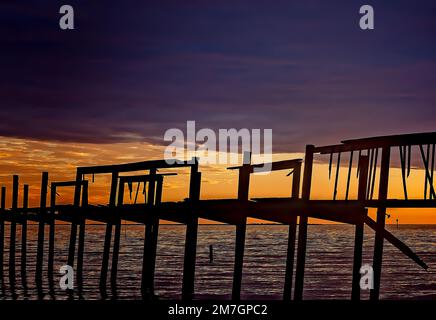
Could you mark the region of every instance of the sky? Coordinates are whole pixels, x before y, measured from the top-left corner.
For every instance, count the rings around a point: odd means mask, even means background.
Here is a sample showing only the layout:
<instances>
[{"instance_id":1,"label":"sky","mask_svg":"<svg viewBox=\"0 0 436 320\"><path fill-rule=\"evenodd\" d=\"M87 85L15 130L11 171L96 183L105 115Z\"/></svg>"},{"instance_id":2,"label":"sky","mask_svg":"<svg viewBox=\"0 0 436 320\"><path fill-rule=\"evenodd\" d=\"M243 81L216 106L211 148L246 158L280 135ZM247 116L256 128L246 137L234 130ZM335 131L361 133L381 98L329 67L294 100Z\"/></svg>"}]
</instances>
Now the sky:
<instances>
[{"instance_id":1,"label":"sky","mask_svg":"<svg viewBox=\"0 0 436 320\"><path fill-rule=\"evenodd\" d=\"M300 156L306 144L333 144L345 139L391 134L436 131L436 40L436 2L427 0L373 1L268 1L264 0L234 1L67 1L75 10L75 30L61 30L58 25L62 1L34 1L29 3L5 0L0 5L0 177L4 180L13 173L21 174L25 180L36 183L43 168L50 168L56 178L73 176L76 165L123 162L162 157L165 130L172 128L184 129L188 120L195 120L199 128L271 128L273 132L273 148L276 158ZM223 168L207 168L204 178L210 186L209 196L227 196L219 186L225 172ZM364 31L359 28L359 7L365 4L373 5L375 13L375 30Z\"/></svg>"}]
</instances>

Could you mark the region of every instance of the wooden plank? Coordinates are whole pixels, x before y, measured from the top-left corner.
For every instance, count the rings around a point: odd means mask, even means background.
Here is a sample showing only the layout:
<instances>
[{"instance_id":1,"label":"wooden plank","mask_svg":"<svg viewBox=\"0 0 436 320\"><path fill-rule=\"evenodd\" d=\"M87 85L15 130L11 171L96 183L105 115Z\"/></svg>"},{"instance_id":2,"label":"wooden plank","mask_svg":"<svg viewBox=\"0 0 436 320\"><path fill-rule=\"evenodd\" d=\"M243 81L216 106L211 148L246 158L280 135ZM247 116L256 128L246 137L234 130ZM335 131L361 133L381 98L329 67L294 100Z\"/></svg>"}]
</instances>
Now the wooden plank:
<instances>
[{"instance_id":1,"label":"wooden plank","mask_svg":"<svg viewBox=\"0 0 436 320\"><path fill-rule=\"evenodd\" d=\"M92 174L113 173L117 172L118 173L132 171L137 171L155 169L162 169L175 168L190 167L195 165L193 160L185 161L172 159L168 160L154 160L138 162L122 164L110 165L106 165L83 167L78 167L77 169L78 173L83 174Z\"/></svg>"},{"instance_id":2,"label":"wooden plank","mask_svg":"<svg viewBox=\"0 0 436 320\"><path fill-rule=\"evenodd\" d=\"M316 147L314 151L316 153L326 154L342 152L346 152L358 150L364 150L374 148L381 148L389 146L393 147L398 146L406 146L415 145L432 144L436 142L436 132L431 132L429 133L422 133L401 135L385 136L346 140L342 141L342 144L323 146Z\"/></svg>"},{"instance_id":3,"label":"wooden plank","mask_svg":"<svg viewBox=\"0 0 436 320\"><path fill-rule=\"evenodd\" d=\"M249 167L250 169L250 173L254 173L254 168L258 172L265 172L267 169L262 170L263 167L265 167L272 171L276 171L290 169L301 167L302 159L291 159L293 160L288 160L278 161L270 163L252 164L251 163ZM238 169L238 170L243 167L241 166L232 166L234 167L229 167L226 169L233 170Z\"/></svg>"}]
</instances>

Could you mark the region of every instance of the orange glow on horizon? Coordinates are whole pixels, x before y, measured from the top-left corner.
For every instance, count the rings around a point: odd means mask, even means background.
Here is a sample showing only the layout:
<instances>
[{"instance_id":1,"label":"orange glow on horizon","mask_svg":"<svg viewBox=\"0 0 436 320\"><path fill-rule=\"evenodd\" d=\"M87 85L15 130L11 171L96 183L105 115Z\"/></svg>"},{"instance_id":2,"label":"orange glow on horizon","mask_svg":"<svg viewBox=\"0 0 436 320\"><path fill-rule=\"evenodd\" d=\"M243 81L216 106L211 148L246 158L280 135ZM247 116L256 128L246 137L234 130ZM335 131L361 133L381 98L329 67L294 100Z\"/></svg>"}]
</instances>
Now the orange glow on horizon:
<instances>
[{"instance_id":1,"label":"orange glow on horizon","mask_svg":"<svg viewBox=\"0 0 436 320\"><path fill-rule=\"evenodd\" d=\"M49 171L49 181L55 181L74 180L76 166L97 165L116 163L123 163L162 158L164 147L141 142L110 144L81 144L48 142L1 137L0 145L0 184L7 186L7 207L10 207L10 196L12 175L17 173L20 177L20 197L23 183L30 184L29 206L39 206L39 188L42 171ZM228 170L223 164L212 166L200 166L202 177L201 199L237 198L237 172ZM250 184L250 197L285 197L290 195L292 178L286 176L288 172L279 171L266 175L252 176ZM390 218L385 221L389 224L395 224L398 217L400 224L436 224L436 209L389 209ZM311 199L332 199L334 179L328 180L328 164L320 162L314 165ZM164 172L177 172L178 176L165 178L163 200L168 201L182 200L187 197L189 177L187 170L168 170ZM109 175L96 175L94 183L90 183L90 203L108 203L107 197L109 185ZM409 198L422 198L423 191L424 171L419 169L413 169L408 182ZM403 199L400 168L392 168L390 172L389 197ZM339 179L338 199L344 199L347 169L341 167ZM58 203L70 203L72 199L72 189L59 190ZM302 158L305 154L274 154L274 160ZM357 182L355 168L353 168L350 193L350 199L355 198ZM126 192L126 203L132 201ZM313 219L311 223L327 223ZM377 196L377 187L373 192ZM333 174L336 169L333 165ZM369 212L372 217L374 212Z\"/></svg>"}]
</instances>

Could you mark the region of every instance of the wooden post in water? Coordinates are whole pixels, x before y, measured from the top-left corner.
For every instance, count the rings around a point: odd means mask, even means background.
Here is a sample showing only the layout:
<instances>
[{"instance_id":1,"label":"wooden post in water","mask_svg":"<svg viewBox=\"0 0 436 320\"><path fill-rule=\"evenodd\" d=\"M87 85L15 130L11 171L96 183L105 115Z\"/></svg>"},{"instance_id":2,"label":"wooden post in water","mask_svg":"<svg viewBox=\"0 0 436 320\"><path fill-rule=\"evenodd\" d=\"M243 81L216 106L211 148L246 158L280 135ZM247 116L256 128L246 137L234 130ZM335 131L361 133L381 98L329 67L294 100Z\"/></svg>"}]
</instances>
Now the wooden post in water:
<instances>
[{"instance_id":1,"label":"wooden post in water","mask_svg":"<svg viewBox=\"0 0 436 320\"><path fill-rule=\"evenodd\" d=\"M307 234L307 228L308 220L307 216L302 214L299 220L299 227L298 242L297 255L296 276L295 283L294 300L302 300L303 296L304 277L305 265L306 252ZM314 147L313 145L307 145L306 150L304 164L304 169L302 191L302 200L309 200L310 196L313 161Z\"/></svg>"},{"instance_id":2,"label":"wooden post in water","mask_svg":"<svg viewBox=\"0 0 436 320\"><path fill-rule=\"evenodd\" d=\"M48 260L47 273L50 285L51 287L53 284L53 278L54 256L55 234L55 218L56 192L56 185L52 183L51 185L50 202L50 208L51 208L49 224L49 233Z\"/></svg>"},{"instance_id":3,"label":"wooden post in water","mask_svg":"<svg viewBox=\"0 0 436 320\"><path fill-rule=\"evenodd\" d=\"M352 291L351 300L360 300L360 270L362 263L363 240L364 236L364 222L359 220L356 224L355 229L355 242L354 247L353 270L352 287ZM358 166L359 173L358 192L358 200L362 202L366 200L366 195L368 175L369 157L361 155L359 159Z\"/></svg>"},{"instance_id":4,"label":"wooden post in water","mask_svg":"<svg viewBox=\"0 0 436 320\"><path fill-rule=\"evenodd\" d=\"M85 236L86 220L84 217L80 220L79 229L79 239L78 243L77 264L77 279L79 291L81 291L82 287L83 279L83 260L84 252ZM88 204L88 181L82 181L81 188L83 188L82 201L82 207L86 207Z\"/></svg>"},{"instance_id":5,"label":"wooden post in water","mask_svg":"<svg viewBox=\"0 0 436 320\"><path fill-rule=\"evenodd\" d=\"M120 246L121 226L121 217L116 217L114 232L113 250L112 257L111 278L110 278L112 290L116 290L116 283L118 268L119 250ZM118 199L116 205L121 206L123 205L124 191L124 183L120 181L118 192Z\"/></svg>"},{"instance_id":6,"label":"wooden post in water","mask_svg":"<svg viewBox=\"0 0 436 320\"><path fill-rule=\"evenodd\" d=\"M154 295L154 280L156 260L157 248L158 235L159 229L159 216L153 216L147 226L146 235L146 240L147 244L144 244L146 249L143 254L146 254L144 262L145 266L143 276L143 285L146 293ZM150 171L151 178L150 182L148 200L155 205L161 204L163 182L163 176L156 176L156 171Z\"/></svg>"},{"instance_id":7,"label":"wooden post in water","mask_svg":"<svg viewBox=\"0 0 436 320\"><path fill-rule=\"evenodd\" d=\"M0 215L0 280L3 278L4 274L4 247L5 231L5 227L4 220L2 216L3 212L1 212ZM5 211L6 203L6 187L2 186L1 191L1 201L0 205L1 211Z\"/></svg>"},{"instance_id":8,"label":"wooden post in water","mask_svg":"<svg viewBox=\"0 0 436 320\"><path fill-rule=\"evenodd\" d=\"M74 268L75 251L78 225L77 220L75 220L71 222L70 237L69 247L68 260L68 265ZM74 206L77 208L81 207L80 206L81 190L82 180L83 178L81 173L80 172L76 172L76 181L74 197Z\"/></svg>"},{"instance_id":9,"label":"wooden post in water","mask_svg":"<svg viewBox=\"0 0 436 320\"><path fill-rule=\"evenodd\" d=\"M110 250L112 234L113 223L112 221L107 223L106 230L103 253L101 270L100 281L100 288L105 291L106 285L108 269ZM112 175L111 186L109 206L112 208L116 206L116 198L118 187L118 180L119 172L113 172Z\"/></svg>"},{"instance_id":10,"label":"wooden post in water","mask_svg":"<svg viewBox=\"0 0 436 320\"><path fill-rule=\"evenodd\" d=\"M22 222L21 243L21 270L20 268L22 282L24 287L26 287L26 276L27 254L27 213L24 213L25 217ZM23 190L23 209L27 209L28 207L28 196L29 186L25 183Z\"/></svg>"},{"instance_id":11,"label":"wooden post in water","mask_svg":"<svg viewBox=\"0 0 436 320\"><path fill-rule=\"evenodd\" d=\"M14 175L13 178L12 202L12 217L10 227L10 234L9 257L9 274L10 284L12 291L15 286L15 260L16 238L16 220L15 222L16 214L16 210L18 206L18 197L19 179L18 175Z\"/></svg>"},{"instance_id":12,"label":"wooden post in water","mask_svg":"<svg viewBox=\"0 0 436 320\"><path fill-rule=\"evenodd\" d=\"M43 256L44 252L44 242L45 224L46 214L45 210L47 205L46 200L47 200L48 172L43 172L42 175L41 187L40 200L40 218L38 226L38 237L37 248L36 267L35 278L37 286L40 286L42 283Z\"/></svg>"},{"instance_id":13,"label":"wooden post in water","mask_svg":"<svg viewBox=\"0 0 436 320\"><path fill-rule=\"evenodd\" d=\"M152 269L153 251L152 247L153 245L153 232L154 218L152 218L146 222L145 231L143 254L143 261L142 272L141 287L142 293L148 296L153 296L153 282L154 282ZM151 168L149 173L150 177L148 184L147 204L149 208L153 207L155 202L156 186L156 175L157 171L155 168Z\"/></svg>"},{"instance_id":14,"label":"wooden post in water","mask_svg":"<svg viewBox=\"0 0 436 320\"><path fill-rule=\"evenodd\" d=\"M153 225L153 237L151 257L151 266L150 275L151 281L152 291L154 291L154 282L155 268L156 262L157 246L158 242L159 226L159 217L155 217ZM159 205L160 204L162 200L163 184L163 178L164 177L160 176L157 181L156 190L155 205Z\"/></svg>"},{"instance_id":15,"label":"wooden post in water","mask_svg":"<svg viewBox=\"0 0 436 320\"><path fill-rule=\"evenodd\" d=\"M197 245L198 221L198 217L196 212L192 212L187 223L186 228L185 244L184 263L183 273L182 296L182 300L191 300L194 294L195 280L196 247ZM189 198L193 206L200 199L201 174L198 170L198 158L193 158L194 163L191 167Z\"/></svg>"},{"instance_id":16,"label":"wooden post in water","mask_svg":"<svg viewBox=\"0 0 436 320\"><path fill-rule=\"evenodd\" d=\"M246 218L236 225L236 238L235 249L234 272L233 281L232 296L232 300L240 300L240 294L242 281L243 263L245 246L246 224ZM242 202L248 201L249 195L249 186L251 170L250 164L251 160L251 155L249 152L245 152L243 158L243 164L239 170L238 191L238 200Z\"/></svg>"},{"instance_id":17,"label":"wooden post in water","mask_svg":"<svg viewBox=\"0 0 436 320\"><path fill-rule=\"evenodd\" d=\"M385 226L386 205L384 205L377 208L377 229L375 235L374 253L373 260L373 265L374 287L370 292L370 300L378 300L379 298L380 285L382 264L383 248L383 244L384 240L383 233ZM379 191L378 200L382 202L387 199L388 191L389 168L390 166L390 146L386 146L382 148L382 153L380 175Z\"/></svg>"},{"instance_id":18,"label":"wooden post in water","mask_svg":"<svg viewBox=\"0 0 436 320\"><path fill-rule=\"evenodd\" d=\"M283 298L285 300L291 300L292 294L293 270L294 265L295 247L296 234L297 216L293 214L290 221L289 226L288 237L287 256L285 274L285 278ZM300 188L301 164L298 167L294 168L292 180L292 199L298 200L299 196Z\"/></svg>"}]
</instances>

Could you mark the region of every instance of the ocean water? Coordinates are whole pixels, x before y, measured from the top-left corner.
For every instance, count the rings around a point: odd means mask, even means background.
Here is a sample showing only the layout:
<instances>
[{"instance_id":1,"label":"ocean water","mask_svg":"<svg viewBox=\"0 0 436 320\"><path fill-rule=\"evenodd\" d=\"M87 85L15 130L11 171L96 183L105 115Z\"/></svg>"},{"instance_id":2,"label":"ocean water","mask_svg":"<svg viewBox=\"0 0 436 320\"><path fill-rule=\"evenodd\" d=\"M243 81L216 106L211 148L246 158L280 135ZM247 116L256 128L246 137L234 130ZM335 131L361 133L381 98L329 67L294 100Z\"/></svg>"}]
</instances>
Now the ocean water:
<instances>
[{"instance_id":1,"label":"ocean water","mask_svg":"<svg viewBox=\"0 0 436 320\"><path fill-rule=\"evenodd\" d=\"M308 229L308 240L304 295L304 299L349 299L351 294L354 227L346 225L310 225ZM436 225L400 225L387 227L394 234L410 246L430 267L429 271L424 270L394 247L385 241L383 267L381 283L381 299L436 299ZM241 297L245 299L281 299L283 291L287 241L287 227L278 225L248 225L247 229ZM233 274L235 227L222 225L199 225L195 290L197 299L230 299ZM66 292L59 287L59 281L62 275L58 272L60 267L66 263L68 249L69 225L58 225L56 232L54 295L48 294L48 281L45 269L42 293L38 294L34 281L37 229L37 225L28 225L27 289L23 287L20 272L20 225L17 228L16 281L15 290L11 290L8 274L8 260L9 228L6 228L4 277L1 281L0 299L55 299L62 300L70 298ZM182 280L185 226L180 225L161 225L159 230L155 282L155 291L160 299L180 299ZM135 225L123 225L122 229L117 288L117 299L141 299L140 285L141 279L144 227ZM103 299L98 286L105 228L101 225L87 225L84 260L84 278L82 299ZM371 264L372 256L374 233L366 227L365 232L363 263ZM213 245L214 259L210 264L209 257L209 245ZM370 293L362 290L362 298L367 299ZM110 288L106 298L112 299ZM74 299L79 298L76 292Z\"/></svg>"}]
</instances>

